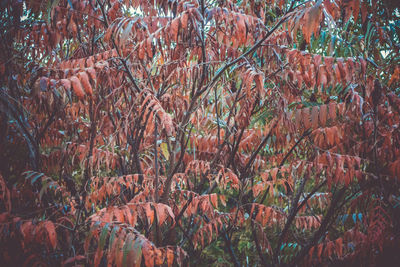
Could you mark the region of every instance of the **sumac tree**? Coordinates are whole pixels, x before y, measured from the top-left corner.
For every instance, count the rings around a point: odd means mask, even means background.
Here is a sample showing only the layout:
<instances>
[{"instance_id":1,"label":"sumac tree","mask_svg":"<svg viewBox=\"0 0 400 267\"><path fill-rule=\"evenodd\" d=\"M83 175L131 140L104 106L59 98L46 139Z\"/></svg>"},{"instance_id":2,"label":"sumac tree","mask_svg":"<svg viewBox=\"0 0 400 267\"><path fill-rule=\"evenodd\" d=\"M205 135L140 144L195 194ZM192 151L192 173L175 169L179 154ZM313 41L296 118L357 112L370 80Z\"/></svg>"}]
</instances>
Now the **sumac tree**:
<instances>
[{"instance_id":1,"label":"sumac tree","mask_svg":"<svg viewBox=\"0 0 400 267\"><path fill-rule=\"evenodd\" d=\"M1 150L0 187L0 263L29 266L85 265L104 266L171 266L175 265L254 266L389 265L388 260L399 260L400 206L399 186L400 166L400 124L399 7L395 2L381 0L255 1L173 0L169 1L89 0L25 1L5 0L0 3L1 24L0 61L0 146Z\"/></svg>"}]
</instances>

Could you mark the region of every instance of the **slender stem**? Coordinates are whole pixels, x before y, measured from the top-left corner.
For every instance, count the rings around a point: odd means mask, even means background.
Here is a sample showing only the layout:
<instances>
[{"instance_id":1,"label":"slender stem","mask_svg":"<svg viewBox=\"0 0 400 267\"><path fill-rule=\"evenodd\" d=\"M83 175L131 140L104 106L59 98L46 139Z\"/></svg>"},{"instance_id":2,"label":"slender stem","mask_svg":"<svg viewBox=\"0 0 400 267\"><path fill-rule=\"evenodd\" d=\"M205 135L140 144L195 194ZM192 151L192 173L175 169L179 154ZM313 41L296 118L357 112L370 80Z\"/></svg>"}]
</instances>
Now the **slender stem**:
<instances>
[{"instance_id":1,"label":"slender stem","mask_svg":"<svg viewBox=\"0 0 400 267\"><path fill-rule=\"evenodd\" d=\"M159 199L158 192L159 177L158 176L158 151L157 146L158 132L158 128L157 130L158 125L156 116L155 115L154 122L154 162L155 180L155 187L154 198L155 202L158 202Z\"/></svg>"},{"instance_id":2,"label":"slender stem","mask_svg":"<svg viewBox=\"0 0 400 267\"><path fill-rule=\"evenodd\" d=\"M241 267L241 265L236 255L232 246L232 244L231 240L226 231L224 225L222 225L222 235L226 245L229 253L232 259L232 261L235 267Z\"/></svg>"}]
</instances>

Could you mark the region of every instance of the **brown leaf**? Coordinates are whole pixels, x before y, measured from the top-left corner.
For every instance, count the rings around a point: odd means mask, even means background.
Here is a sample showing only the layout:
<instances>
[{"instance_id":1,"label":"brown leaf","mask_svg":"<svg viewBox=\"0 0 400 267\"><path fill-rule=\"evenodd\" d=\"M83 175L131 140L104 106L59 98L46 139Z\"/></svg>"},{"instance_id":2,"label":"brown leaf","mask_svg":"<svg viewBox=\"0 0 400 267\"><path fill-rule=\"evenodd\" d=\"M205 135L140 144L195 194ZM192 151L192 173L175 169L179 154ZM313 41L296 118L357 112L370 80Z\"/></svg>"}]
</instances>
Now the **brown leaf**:
<instances>
[{"instance_id":1,"label":"brown leaf","mask_svg":"<svg viewBox=\"0 0 400 267\"><path fill-rule=\"evenodd\" d=\"M309 11L305 14L306 23L302 28L305 39L309 44L311 39L312 34L317 35L317 31L321 20L321 5L322 1L320 0L312 7L311 7Z\"/></svg>"}]
</instances>

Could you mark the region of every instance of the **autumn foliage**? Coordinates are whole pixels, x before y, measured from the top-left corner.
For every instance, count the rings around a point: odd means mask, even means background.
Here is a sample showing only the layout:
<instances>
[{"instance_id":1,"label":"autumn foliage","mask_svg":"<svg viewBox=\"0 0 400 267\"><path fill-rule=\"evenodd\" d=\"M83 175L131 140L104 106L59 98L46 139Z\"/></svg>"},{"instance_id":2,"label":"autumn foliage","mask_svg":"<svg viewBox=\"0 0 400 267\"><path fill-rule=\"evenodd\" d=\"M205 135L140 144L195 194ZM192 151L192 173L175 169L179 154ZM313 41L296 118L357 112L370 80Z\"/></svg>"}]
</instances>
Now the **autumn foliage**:
<instances>
[{"instance_id":1,"label":"autumn foliage","mask_svg":"<svg viewBox=\"0 0 400 267\"><path fill-rule=\"evenodd\" d=\"M256 1L172 0L168 1L88 0L15 1L1 1L0 97L0 263L11 266L335 266L395 266L399 259L400 236L400 25L398 4L383 0Z\"/></svg>"}]
</instances>

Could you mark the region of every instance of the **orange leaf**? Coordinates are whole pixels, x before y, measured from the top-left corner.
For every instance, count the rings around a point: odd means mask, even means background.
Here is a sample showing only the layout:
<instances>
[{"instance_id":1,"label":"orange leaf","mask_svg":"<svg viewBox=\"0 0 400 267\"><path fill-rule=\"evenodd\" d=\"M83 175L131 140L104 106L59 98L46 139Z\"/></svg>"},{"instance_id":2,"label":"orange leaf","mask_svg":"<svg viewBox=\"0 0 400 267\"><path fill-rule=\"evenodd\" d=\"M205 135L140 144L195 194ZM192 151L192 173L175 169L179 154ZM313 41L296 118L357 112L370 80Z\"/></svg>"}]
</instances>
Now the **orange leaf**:
<instances>
[{"instance_id":1,"label":"orange leaf","mask_svg":"<svg viewBox=\"0 0 400 267\"><path fill-rule=\"evenodd\" d=\"M145 216L147 217L147 222L148 220L149 225L152 225L154 220L154 211L150 205L150 203L146 203L143 207L143 208L145 212Z\"/></svg>"},{"instance_id":2,"label":"orange leaf","mask_svg":"<svg viewBox=\"0 0 400 267\"><path fill-rule=\"evenodd\" d=\"M211 194L210 196L210 200L212 204L215 208L218 208L218 199L217 194Z\"/></svg>"},{"instance_id":3,"label":"orange leaf","mask_svg":"<svg viewBox=\"0 0 400 267\"><path fill-rule=\"evenodd\" d=\"M167 214L165 212L165 207L164 209L163 204L155 203L153 203L153 205L156 211L157 220L159 225L162 225L166 219L167 218Z\"/></svg>"},{"instance_id":4,"label":"orange leaf","mask_svg":"<svg viewBox=\"0 0 400 267\"><path fill-rule=\"evenodd\" d=\"M31 242L33 238L33 234L32 236L35 227L34 226L31 221L27 221L21 225L21 232L24 240L23 241L24 245Z\"/></svg>"},{"instance_id":5,"label":"orange leaf","mask_svg":"<svg viewBox=\"0 0 400 267\"><path fill-rule=\"evenodd\" d=\"M67 90L70 90L71 88L71 81L67 79L61 79L60 81L62 86Z\"/></svg>"},{"instance_id":6,"label":"orange leaf","mask_svg":"<svg viewBox=\"0 0 400 267\"><path fill-rule=\"evenodd\" d=\"M309 257L312 258L314 250L315 250L315 247L311 247L311 249L309 251Z\"/></svg>"},{"instance_id":7,"label":"orange leaf","mask_svg":"<svg viewBox=\"0 0 400 267\"><path fill-rule=\"evenodd\" d=\"M92 67L88 68L87 67L86 71L89 75L93 82L96 84L97 79L96 78L96 72L94 68Z\"/></svg>"},{"instance_id":8,"label":"orange leaf","mask_svg":"<svg viewBox=\"0 0 400 267\"><path fill-rule=\"evenodd\" d=\"M264 95L264 89L263 91L264 87L263 89L264 83L264 78L262 74L261 73L257 73L259 74L255 75L254 79L256 84L256 88L258 92L262 95Z\"/></svg>"},{"instance_id":9,"label":"orange leaf","mask_svg":"<svg viewBox=\"0 0 400 267\"><path fill-rule=\"evenodd\" d=\"M390 81L388 82L388 86L391 86L392 83L399 80L400 78L400 67L398 66L396 66L396 67L393 74L392 75Z\"/></svg>"},{"instance_id":10,"label":"orange leaf","mask_svg":"<svg viewBox=\"0 0 400 267\"><path fill-rule=\"evenodd\" d=\"M339 258L341 258L343 254L343 243L342 245L343 241L342 238L337 238L339 239L336 239L335 243L335 247L336 253Z\"/></svg>"},{"instance_id":11,"label":"orange leaf","mask_svg":"<svg viewBox=\"0 0 400 267\"><path fill-rule=\"evenodd\" d=\"M87 94L90 96L92 96L93 92L93 90L90 84L88 76L86 73L87 72L79 72L78 74L79 80L80 78L81 83L83 86L86 93Z\"/></svg>"},{"instance_id":12,"label":"orange leaf","mask_svg":"<svg viewBox=\"0 0 400 267\"><path fill-rule=\"evenodd\" d=\"M72 82L72 87L76 95L81 99L85 96L84 92L82 88L80 80L75 76L73 76L68 79Z\"/></svg>"},{"instance_id":13,"label":"orange leaf","mask_svg":"<svg viewBox=\"0 0 400 267\"><path fill-rule=\"evenodd\" d=\"M174 253L171 249L167 248L167 259L168 267L169 267L173 265L174 257Z\"/></svg>"},{"instance_id":14,"label":"orange leaf","mask_svg":"<svg viewBox=\"0 0 400 267\"><path fill-rule=\"evenodd\" d=\"M279 169L277 168L273 168L270 173L271 173L272 181L276 181L277 175Z\"/></svg>"},{"instance_id":15,"label":"orange leaf","mask_svg":"<svg viewBox=\"0 0 400 267\"><path fill-rule=\"evenodd\" d=\"M46 229L50 243L53 249L55 249L57 245L57 238L54 224L50 221L45 221L43 227Z\"/></svg>"},{"instance_id":16,"label":"orange leaf","mask_svg":"<svg viewBox=\"0 0 400 267\"><path fill-rule=\"evenodd\" d=\"M317 257L319 260L320 261L321 261L321 257L323 246L322 242L321 244L318 245L317 252Z\"/></svg>"}]
</instances>

